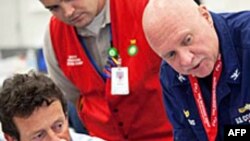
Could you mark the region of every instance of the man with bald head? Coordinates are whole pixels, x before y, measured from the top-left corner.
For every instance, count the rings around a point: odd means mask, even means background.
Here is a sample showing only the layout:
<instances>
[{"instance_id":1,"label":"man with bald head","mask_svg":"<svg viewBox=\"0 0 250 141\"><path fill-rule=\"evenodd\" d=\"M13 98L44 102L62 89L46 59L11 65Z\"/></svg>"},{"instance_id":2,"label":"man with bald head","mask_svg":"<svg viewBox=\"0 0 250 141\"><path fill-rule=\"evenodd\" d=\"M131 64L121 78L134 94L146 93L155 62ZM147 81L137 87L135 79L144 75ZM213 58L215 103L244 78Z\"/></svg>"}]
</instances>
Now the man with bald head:
<instances>
[{"instance_id":1,"label":"man with bald head","mask_svg":"<svg viewBox=\"0 0 250 141\"><path fill-rule=\"evenodd\" d=\"M208 141L220 141L224 140L223 134L225 125L249 124L250 119L243 118L250 114L249 106L250 102L250 89L249 85L250 79L250 41L250 11L245 11L234 13L224 13L222 14L210 12L204 5L198 5L192 0L155 0L149 2L144 10L143 19L143 28L147 39L151 47L163 60L160 77L163 91L166 112L174 128L174 136L175 140L188 141Z\"/></svg>"}]
</instances>

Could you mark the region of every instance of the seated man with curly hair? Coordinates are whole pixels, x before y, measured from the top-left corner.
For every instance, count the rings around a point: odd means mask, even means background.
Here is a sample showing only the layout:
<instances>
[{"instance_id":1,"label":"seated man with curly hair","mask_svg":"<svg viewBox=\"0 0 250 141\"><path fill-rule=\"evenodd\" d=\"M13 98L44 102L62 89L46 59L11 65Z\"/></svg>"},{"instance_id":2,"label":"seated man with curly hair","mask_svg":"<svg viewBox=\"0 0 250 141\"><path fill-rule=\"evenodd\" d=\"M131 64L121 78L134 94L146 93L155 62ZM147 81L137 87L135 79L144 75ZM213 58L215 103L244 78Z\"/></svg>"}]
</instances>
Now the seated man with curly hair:
<instances>
[{"instance_id":1,"label":"seated man with curly hair","mask_svg":"<svg viewBox=\"0 0 250 141\"><path fill-rule=\"evenodd\" d=\"M67 103L62 93L52 80L45 75L31 71L26 74L17 74L12 77L5 80L2 87L0 91L0 120L2 124L2 129L4 133L4 136L7 141L82 141L80 140L89 141L101 141L101 139L95 137L91 137L87 135L74 133L69 128L68 124L67 107Z\"/></svg>"}]
</instances>

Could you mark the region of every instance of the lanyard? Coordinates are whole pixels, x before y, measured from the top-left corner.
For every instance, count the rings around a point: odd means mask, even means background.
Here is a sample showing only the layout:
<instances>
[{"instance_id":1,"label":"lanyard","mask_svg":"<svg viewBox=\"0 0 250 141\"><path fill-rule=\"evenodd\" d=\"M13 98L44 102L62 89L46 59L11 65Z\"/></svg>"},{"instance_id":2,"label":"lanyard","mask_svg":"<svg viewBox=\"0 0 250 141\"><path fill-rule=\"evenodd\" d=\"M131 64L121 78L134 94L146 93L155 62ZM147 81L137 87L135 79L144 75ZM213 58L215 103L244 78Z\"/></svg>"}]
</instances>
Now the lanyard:
<instances>
[{"instance_id":1,"label":"lanyard","mask_svg":"<svg viewBox=\"0 0 250 141\"><path fill-rule=\"evenodd\" d=\"M188 76L190 81L197 107L198 107L199 114L201 118L203 126L204 126L209 141L215 141L217 133L218 127L218 118L217 114L218 108L217 110L216 93L216 89L221 73L222 69L222 65L221 56L219 55L217 62L216 60L215 68L213 72L212 81L212 91L211 114L210 121L209 119L206 110L204 102L202 96L199 84L197 78L191 75Z\"/></svg>"}]
</instances>

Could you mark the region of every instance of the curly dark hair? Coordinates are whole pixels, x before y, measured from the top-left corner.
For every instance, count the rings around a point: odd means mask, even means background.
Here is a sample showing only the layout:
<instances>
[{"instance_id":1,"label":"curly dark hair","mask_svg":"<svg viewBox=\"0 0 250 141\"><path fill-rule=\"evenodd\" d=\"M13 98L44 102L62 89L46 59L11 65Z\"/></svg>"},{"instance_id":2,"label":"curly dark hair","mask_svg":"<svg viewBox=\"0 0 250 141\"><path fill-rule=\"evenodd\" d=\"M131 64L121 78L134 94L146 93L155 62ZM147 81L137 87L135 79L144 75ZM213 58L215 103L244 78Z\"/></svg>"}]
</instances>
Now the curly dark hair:
<instances>
[{"instance_id":1,"label":"curly dark hair","mask_svg":"<svg viewBox=\"0 0 250 141\"><path fill-rule=\"evenodd\" d=\"M24 74L15 74L14 76L7 79L3 82L3 86L0 91L0 120L2 123L2 128L3 132L19 140L20 140L20 136L17 128L13 120L13 117L22 117L26 118L32 115L33 111L45 104L48 106L55 101L59 100L62 106L65 115L67 115L67 104L65 99L62 93L52 80L44 74L40 73L36 73L33 71L28 72L30 73Z\"/></svg>"}]
</instances>

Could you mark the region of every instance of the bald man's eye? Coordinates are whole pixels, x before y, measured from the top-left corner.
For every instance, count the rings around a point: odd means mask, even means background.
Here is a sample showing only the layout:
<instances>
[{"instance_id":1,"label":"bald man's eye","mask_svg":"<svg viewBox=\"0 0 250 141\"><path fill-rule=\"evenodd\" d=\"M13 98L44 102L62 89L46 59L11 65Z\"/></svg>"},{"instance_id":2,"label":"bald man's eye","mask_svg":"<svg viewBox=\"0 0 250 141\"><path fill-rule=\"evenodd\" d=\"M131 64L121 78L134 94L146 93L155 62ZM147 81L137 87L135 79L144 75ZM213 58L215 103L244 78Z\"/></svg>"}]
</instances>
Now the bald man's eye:
<instances>
[{"instance_id":1,"label":"bald man's eye","mask_svg":"<svg viewBox=\"0 0 250 141\"><path fill-rule=\"evenodd\" d=\"M167 55L163 56L167 58L165 59L170 59L174 57L176 54L176 52L174 51L169 51L171 52L167 53Z\"/></svg>"},{"instance_id":2,"label":"bald man's eye","mask_svg":"<svg viewBox=\"0 0 250 141\"><path fill-rule=\"evenodd\" d=\"M191 44L193 40L193 36L191 35L187 35L184 40L183 43L183 45L187 46Z\"/></svg>"}]
</instances>

